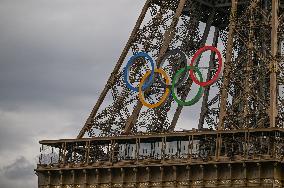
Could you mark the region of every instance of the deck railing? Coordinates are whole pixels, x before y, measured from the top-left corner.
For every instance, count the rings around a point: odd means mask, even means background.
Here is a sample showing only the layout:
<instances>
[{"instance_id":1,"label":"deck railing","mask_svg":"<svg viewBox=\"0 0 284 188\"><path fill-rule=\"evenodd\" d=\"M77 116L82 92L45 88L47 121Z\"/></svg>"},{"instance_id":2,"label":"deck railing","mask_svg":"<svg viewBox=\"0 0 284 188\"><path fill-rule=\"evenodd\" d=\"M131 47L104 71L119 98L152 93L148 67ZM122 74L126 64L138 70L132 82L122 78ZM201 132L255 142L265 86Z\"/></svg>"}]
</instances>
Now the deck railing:
<instances>
[{"instance_id":1,"label":"deck railing","mask_svg":"<svg viewBox=\"0 0 284 188\"><path fill-rule=\"evenodd\" d=\"M79 139L69 140L41 141L41 146L39 158L39 167L46 167L50 168L55 167L90 165L112 165L121 163L126 164L152 163L173 162L177 161L194 162L222 161L271 159L276 160L282 160L284 155L284 129L272 128L267 129L249 130L227 131L183 132L178 132L166 134L152 134L133 136L126 136L99 138Z\"/></svg>"}]
</instances>

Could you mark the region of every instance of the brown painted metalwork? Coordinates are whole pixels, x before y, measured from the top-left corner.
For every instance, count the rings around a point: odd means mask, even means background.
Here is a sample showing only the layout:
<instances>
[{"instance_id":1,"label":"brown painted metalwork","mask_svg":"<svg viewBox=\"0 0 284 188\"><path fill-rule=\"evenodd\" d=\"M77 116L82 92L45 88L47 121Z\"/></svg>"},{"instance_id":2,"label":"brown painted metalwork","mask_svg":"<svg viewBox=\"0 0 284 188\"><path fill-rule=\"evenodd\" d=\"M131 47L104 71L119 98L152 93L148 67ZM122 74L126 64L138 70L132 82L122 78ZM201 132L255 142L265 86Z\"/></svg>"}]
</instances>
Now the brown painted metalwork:
<instances>
[{"instance_id":1,"label":"brown painted metalwork","mask_svg":"<svg viewBox=\"0 0 284 188\"><path fill-rule=\"evenodd\" d=\"M283 122L282 92L282 64L283 60L281 52L283 33L283 5L280 1L258 0L209 1L193 0L181 1L175 0L169 1L154 0L147 1L125 48L102 94L77 138L82 138L87 132L89 136L110 136L116 134L135 134L139 132L161 132L174 131L183 108L179 105L175 110L173 98L169 98L163 106L155 109L145 109L139 101L136 94L128 90L123 83L121 66L133 52L145 51L155 57L158 64L167 50L181 48L190 58L198 48L206 43L211 28L218 30L220 40L213 45L224 46L225 67L223 77L211 87L212 93L207 87L204 97L204 101L202 105L198 128L225 129L254 128L282 126ZM133 78L133 82L139 81L139 76L143 74L144 63L141 61L132 73L138 75ZM179 95L186 99L191 87L191 79L179 91ZM111 105L104 108L100 108L106 96L112 99ZM170 73L174 72L178 67L168 66ZM156 89L150 89L149 96L160 91ZM149 101L156 101L155 97L149 97ZM207 73L208 77L213 74L212 70ZM215 62L215 57L213 56L211 61ZM175 61L174 57L169 61ZM174 114L170 120L170 114ZM205 28L201 25L205 23Z\"/></svg>"}]
</instances>

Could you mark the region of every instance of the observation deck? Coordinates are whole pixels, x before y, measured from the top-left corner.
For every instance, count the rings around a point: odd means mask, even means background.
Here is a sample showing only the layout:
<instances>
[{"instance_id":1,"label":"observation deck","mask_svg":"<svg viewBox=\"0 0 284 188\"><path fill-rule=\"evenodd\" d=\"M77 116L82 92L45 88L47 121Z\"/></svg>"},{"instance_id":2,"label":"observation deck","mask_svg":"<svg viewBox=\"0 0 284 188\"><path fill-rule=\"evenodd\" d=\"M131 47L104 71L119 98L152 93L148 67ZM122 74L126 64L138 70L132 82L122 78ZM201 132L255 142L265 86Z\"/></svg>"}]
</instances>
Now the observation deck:
<instances>
[{"instance_id":1,"label":"observation deck","mask_svg":"<svg viewBox=\"0 0 284 188\"><path fill-rule=\"evenodd\" d=\"M242 187L254 187L267 186L282 187L284 178L284 159L284 129L276 128L269 128L265 129L260 129L229 131L212 131L208 130L200 132L196 130L185 132L178 132L152 135L150 134L144 134L133 136L102 137L83 139L51 140L39 141L42 146L36 171L39 176L39 188L72 187L164 187L229 187L233 186Z\"/></svg>"}]
</instances>

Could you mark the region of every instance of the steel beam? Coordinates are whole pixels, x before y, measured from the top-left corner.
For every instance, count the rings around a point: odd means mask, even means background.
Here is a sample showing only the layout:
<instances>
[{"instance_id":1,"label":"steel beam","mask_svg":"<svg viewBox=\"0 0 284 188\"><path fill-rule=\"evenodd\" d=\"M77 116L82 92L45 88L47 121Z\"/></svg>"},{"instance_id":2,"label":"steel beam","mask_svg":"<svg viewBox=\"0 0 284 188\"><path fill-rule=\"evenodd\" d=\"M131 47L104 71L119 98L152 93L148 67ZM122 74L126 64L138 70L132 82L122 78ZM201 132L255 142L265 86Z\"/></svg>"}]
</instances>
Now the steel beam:
<instances>
[{"instance_id":1,"label":"steel beam","mask_svg":"<svg viewBox=\"0 0 284 188\"><path fill-rule=\"evenodd\" d=\"M271 46L272 62L270 66L270 104L269 111L270 123L270 127L274 127L276 126L277 106L277 74L278 64L277 60L278 44L278 27L279 23L278 19L279 1L277 0L272 0L272 8L271 33Z\"/></svg>"},{"instance_id":2,"label":"steel beam","mask_svg":"<svg viewBox=\"0 0 284 188\"><path fill-rule=\"evenodd\" d=\"M226 54L224 70L224 80L221 91L221 95L220 110L219 119L218 130L220 130L224 129L224 119L226 115L226 107L228 95L228 89L230 77L230 72L231 70L230 65L232 60L233 50L233 42L236 23L235 22L235 18L237 11L237 5L238 1L236 0L232 0L232 4L231 11L229 28L228 39L227 43Z\"/></svg>"}]
</instances>

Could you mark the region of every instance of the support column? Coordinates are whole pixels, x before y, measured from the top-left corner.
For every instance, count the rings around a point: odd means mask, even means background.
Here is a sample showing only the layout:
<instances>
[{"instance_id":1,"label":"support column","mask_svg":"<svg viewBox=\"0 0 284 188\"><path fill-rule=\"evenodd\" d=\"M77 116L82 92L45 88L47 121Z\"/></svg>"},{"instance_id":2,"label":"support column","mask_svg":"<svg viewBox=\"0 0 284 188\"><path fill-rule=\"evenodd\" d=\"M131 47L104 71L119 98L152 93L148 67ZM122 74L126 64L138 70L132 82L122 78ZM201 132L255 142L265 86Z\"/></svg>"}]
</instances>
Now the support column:
<instances>
[{"instance_id":1,"label":"support column","mask_svg":"<svg viewBox=\"0 0 284 188\"><path fill-rule=\"evenodd\" d=\"M160 167L160 173L161 183L161 187L163 188L164 184L164 168L162 167Z\"/></svg>"},{"instance_id":2,"label":"support column","mask_svg":"<svg viewBox=\"0 0 284 188\"><path fill-rule=\"evenodd\" d=\"M85 169L83 170L84 178L84 188L87 188L88 184L88 177L87 170Z\"/></svg>"},{"instance_id":3,"label":"support column","mask_svg":"<svg viewBox=\"0 0 284 188\"><path fill-rule=\"evenodd\" d=\"M85 151L85 159L84 163L88 165L89 164L90 152L90 141L88 141L87 140L86 144L85 148L86 146Z\"/></svg>"},{"instance_id":4,"label":"support column","mask_svg":"<svg viewBox=\"0 0 284 188\"><path fill-rule=\"evenodd\" d=\"M100 187L99 176L99 169L96 169L95 172L96 176L95 179L96 177L96 182L95 187L98 188Z\"/></svg>"},{"instance_id":5,"label":"support column","mask_svg":"<svg viewBox=\"0 0 284 188\"><path fill-rule=\"evenodd\" d=\"M281 183L282 185L281 180L281 173L279 171L279 166L280 168L279 163L275 162L274 165L274 182L273 183L275 187L278 187L282 186Z\"/></svg>"},{"instance_id":6,"label":"support column","mask_svg":"<svg viewBox=\"0 0 284 188\"><path fill-rule=\"evenodd\" d=\"M113 186L113 183L112 170L111 168L108 169L109 177L109 184L110 188L114 187Z\"/></svg>"},{"instance_id":7,"label":"support column","mask_svg":"<svg viewBox=\"0 0 284 188\"><path fill-rule=\"evenodd\" d=\"M188 166L186 166L187 176L188 187L191 188L192 186L191 173L191 168L188 164Z\"/></svg>"},{"instance_id":8,"label":"support column","mask_svg":"<svg viewBox=\"0 0 284 188\"><path fill-rule=\"evenodd\" d=\"M232 175L232 166L233 165L229 164L228 165L230 176L230 186L234 185L233 184Z\"/></svg>"},{"instance_id":9,"label":"support column","mask_svg":"<svg viewBox=\"0 0 284 188\"><path fill-rule=\"evenodd\" d=\"M173 179L174 177L174 183L173 181L174 187L175 188L177 187L177 170L176 166L171 167L173 168L173 177L174 175Z\"/></svg>"},{"instance_id":10,"label":"support column","mask_svg":"<svg viewBox=\"0 0 284 188\"><path fill-rule=\"evenodd\" d=\"M204 173L204 165L200 165L200 167L202 175L201 182L202 180L201 186L204 187L205 187Z\"/></svg>"},{"instance_id":11,"label":"support column","mask_svg":"<svg viewBox=\"0 0 284 188\"><path fill-rule=\"evenodd\" d=\"M229 29L227 45L226 52L225 64L224 73L224 78L223 85L221 91L220 111L219 118L218 130L223 130L224 128L224 118L226 114L226 105L228 96L227 89L228 91L229 82L230 78L229 77L231 69L230 65L231 63L233 52L233 40L235 31L235 26L237 7L237 0L232 0L232 5L230 19Z\"/></svg>"},{"instance_id":12,"label":"support column","mask_svg":"<svg viewBox=\"0 0 284 188\"><path fill-rule=\"evenodd\" d=\"M248 181L247 178L247 168L245 163L241 164L243 165L243 169L244 179L243 177L244 182L244 186L247 186Z\"/></svg>"},{"instance_id":13,"label":"support column","mask_svg":"<svg viewBox=\"0 0 284 188\"><path fill-rule=\"evenodd\" d=\"M121 169L121 171L122 183L121 181L122 187L125 187L124 183L125 185L125 171L122 167Z\"/></svg>"},{"instance_id":14,"label":"support column","mask_svg":"<svg viewBox=\"0 0 284 188\"><path fill-rule=\"evenodd\" d=\"M258 185L260 188L261 184L261 164L259 163L257 163L258 171Z\"/></svg>"},{"instance_id":15,"label":"support column","mask_svg":"<svg viewBox=\"0 0 284 188\"><path fill-rule=\"evenodd\" d=\"M134 176L135 181L134 186L136 188L138 187L138 179L137 175L138 169L137 168L133 168Z\"/></svg>"},{"instance_id":16,"label":"support column","mask_svg":"<svg viewBox=\"0 0 284 188\"><path fill-rule=\"evenodd\" d=\"M146 167L147 175L147 182L146 180L147 184L146 182L147 186L147 187L151 187L150 184L151 183L150 180L150 168L148 167Z\"/></svg>"},{"instance_id":17,"label":"support column","mask_svg":"<svg viewBox=\"0 0 284 188\"><path fill-rule=\"evenodd\" d=\"M48 171L48 188L51 188L51 173L52 172Z\"/></svg>"},{"instance_id":18,"label":"support column","mask_svg":"<svg viewBox=\"0 0 284 188\"><path fill-rule=\"evenodd\" d=\"M66 155L67 153L66 148L67 150L66 146L66 142L64 142L64 146L63 157L63 165L65 166L67 162L66 161Z\"/></svg>"},{"instance_id":19,"label":"support column","mask_svg":"<svg viewBox=\"0 0 284 188\"><path fill-rule=\"evenodd\" d=\"M218 187L219 183L219 179L218 166L217 164L214 164L215 172L215 180L214 178L215 182L215 186Z\"/></svg>"},{"instance_id":20,"label":"support column","mask_svg":"<svg viewBox=\"0 0 284 188\"><path fill-rule=\"evenodd\" d=\"M72 180L72 186L75 187L75 171L73 170L71 170Z\"/></svg>"},{"instance_id":21,"label":"support column","mask_svg":"<svg viewBox=\"0 0 284 188\"><path fill-rule=\"evenodd\" d=\"M63 171L61 170L59 171L60 177L60 188L63 188L64 184L63 186Z\"/></svg>"},{"instance_id":22,"label":"support column","mask_svg":"<svg viewBox=\"0 0 284 188\"><path fill-rule=\"evenodd\" d=\"M278 27L279 23L278 18L279 0L272 0L272 8L271 33L271 48L272 58L272 62L270 66L270 104L269 111L270 123L270 127L276 127L277 106L277 74L276 76L278 66L277 62L278 42Z\"/></svg>"}]
</instances>

